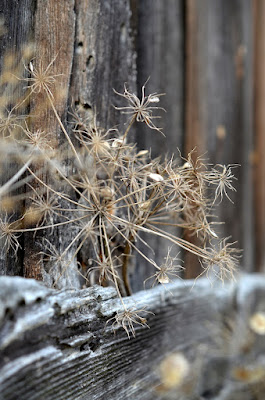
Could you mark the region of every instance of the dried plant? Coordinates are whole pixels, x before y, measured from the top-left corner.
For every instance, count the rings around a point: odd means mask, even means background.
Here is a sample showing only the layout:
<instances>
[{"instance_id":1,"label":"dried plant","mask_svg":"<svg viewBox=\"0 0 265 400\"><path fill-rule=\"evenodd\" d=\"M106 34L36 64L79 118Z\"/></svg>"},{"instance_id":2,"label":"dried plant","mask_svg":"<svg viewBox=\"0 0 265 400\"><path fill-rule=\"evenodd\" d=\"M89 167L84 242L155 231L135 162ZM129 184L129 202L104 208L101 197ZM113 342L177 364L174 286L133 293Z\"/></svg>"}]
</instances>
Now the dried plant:
<instances>
[{"instance_id":1,"label":"dried plant","mask_svg":"<svg viewBox=\"0 0 265 400\"><path fill-rule=\"evenodd\" d=\"M58 76L50 73L55 59L46 68L39 62L39 68L35 68L36 60L31 61L26 69L28 76L18 79L26 81L25 95L9 112L3 111L0 126L3 144L20 166L17 173L6 181L0 189L1 210L4 210L4 199L13 199L14 189L27 187L26 193L22 192L16 199L23 203L17 221L10 221L11 212L2 215L0 224L1 236L5 251L17 252L19 248L18 236L30 231L35 235L45 232L49 233L49 239L42 240L41 264L53 262L55 270L58 265L55 283L60 279L59 269L64 274L72 264L78 265L81 282L85 286L97 282L102 286L114 285L124 308L123 312L114 316L113 328L123 327L128 335L135 335L134 324L147 326L147 321L138 314L145 310L129 310L124 305L123 296L131 294L129 271L132 253L136 252L147 261L155 272L150 274L154 284L159 283L165 285L174 277L181 277L184 266L176 265L177 255L167 254L164 265L159 265L147 256L144 248L149 246L142 233L166 239L170 244L195 254L201 260L202 274L206 274L210 279L217 278L222 281L233 278L236 272L239 254L226 239L219 239L214 227L217 223L211 220L215 204L225 196L229 198L228 190L234 191L232 170L235 165L209 167L201 157L196 158L193 150L186 158L152 159L148 150L137 151L136 146L128 141L130 130L133 124L144 123L152 130L162 132L153 121L160 116L154 114L162 108L153 105L159 102L161 94L145 94L145 84L140 99L125 86L124 93L116 93L129 103L116 109L130 116L125 132L121 133L116 129L104 129L98 125L96 117L92 121L85 119L75 110L71 115L73 121L72 130L66 129L56 109L56 80ZM21 117L16 114L26 103L30 97L39 95L45 98L44 107L55 116L62 133L66 139L67 145L59 146L52 133L32 128L35 116ZM166 231L168 225L188 230L201 241L200 247ZM51 238L57 228L64 228L72 232L71 240L57 249Z\"/></svg>"}]
</instances>

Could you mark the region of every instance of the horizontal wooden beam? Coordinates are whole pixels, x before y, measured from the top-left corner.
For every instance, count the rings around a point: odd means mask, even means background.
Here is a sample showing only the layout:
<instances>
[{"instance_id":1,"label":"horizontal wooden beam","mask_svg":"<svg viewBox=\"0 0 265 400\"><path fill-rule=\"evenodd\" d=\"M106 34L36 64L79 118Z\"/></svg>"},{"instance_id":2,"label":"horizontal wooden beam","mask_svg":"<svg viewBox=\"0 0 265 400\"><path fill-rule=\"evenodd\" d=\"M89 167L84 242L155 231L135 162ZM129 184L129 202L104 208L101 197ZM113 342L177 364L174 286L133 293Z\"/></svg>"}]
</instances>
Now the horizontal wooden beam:
<instances>
[{"instance_id":1,"label":"horizontal wooden beam","mask_svg":"<svg viewBox=\"0 0 265 400\"><path fill-rule=\"evenodd\" d=\"M236 384L233 373L237 365L246 369L251 361L256 369L265 359L264 353L265 345L249 327L250 316L265 309L265 278L255 275L241 277L237 284L231 284L224 287L212 287L208 280L188 281L176 281L165 287L160 286L150 290L140 292L124 300L126 308L145 309L154 313L145 315L149 329L140 325L135 326L136 337L129 340L123 328L113 330L111 318L123 309L114 289L97 286L82 290L72 289L57 291L45 287L34 280L17 277L0 277L0 400L19 400L130 399L141 399L180 398L170 396L177 393L188 396L187 391L192 390L201 399L205 393L219 394L239 390L241 400L246 398L241 394L250 388L244 380L237 379ZM163 367L168 357L177 353L185 357L191 369L185 384L169 387L163 383ZM227 399L233 397L214 397L220 399ZM258 358L252 358L258 353Z\"/></svg>"}]
</instances>

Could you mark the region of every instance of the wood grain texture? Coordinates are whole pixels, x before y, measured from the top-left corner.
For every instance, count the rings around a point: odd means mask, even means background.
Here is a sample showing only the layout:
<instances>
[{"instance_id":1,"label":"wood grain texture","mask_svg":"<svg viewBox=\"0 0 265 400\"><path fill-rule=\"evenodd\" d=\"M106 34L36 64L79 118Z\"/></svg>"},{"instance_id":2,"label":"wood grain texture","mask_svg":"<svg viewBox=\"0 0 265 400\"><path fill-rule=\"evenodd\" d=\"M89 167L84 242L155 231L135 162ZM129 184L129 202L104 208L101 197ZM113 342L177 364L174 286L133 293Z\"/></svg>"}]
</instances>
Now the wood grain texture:
<instances>
[{"instance_id":1,"label":"wood grain texture","mask_svg":"<svg viewBox=\"0 0 265 400\"><path fill-rule=\"evenodd\" d=\"M264 77L265 59L265 5L263 1L256 0L254 3L255 5L255 71L254 77L255 89L255 140L255 148L254 157L255 173L254 177L255 181L255 243L257 269L261 271L265 271L265 252L264 248L265 228L265 184L264 180L265 172L265 162L264 158L265 140L264 132L265 124L265 115L264 111L265 101L265 81Z\"/></svg>"},{"instance_id":2,"label":"wood grain texture","mask_svg":"<svg viewBox=\"0 0 265 400\"><path fill-rule=\"evenodd\" d=\"M162 118L154 120L158 127L162 127L166 138L158 132L151 130L141 122L135 126L136 141L139 149L151 149L152 157L178 155L177 149L183 150L184 132L184 16L183 2L179 0L160 1L156 0L138 1L135 9L137 24L137 36L136 40L137 56L137 78L138 94L141 99L141 89L149 77L150 78L146 86L146 93L164 93L158 105L165 108L166 112L160 111L156 113ZM149 238L143 235L145 239L155 251L155 255L151 250L145 249L149 258L156 259L159 265L163 263L169 244L164 240L157 237ZM135 275L140 278L138 282L133 282L133 287L140 290L139 281L143 281L150 276L150 265L144 260L138 258L136 265L141 267ZM176 233L176 229L167 230L172 233Z\"/></svg>"},{"instance_id":3,"label":"wood grain texture","mask_svg":"<svg viewBox=\"0 0 265 400\"><path fill-rule=\"evenodd\" d=\"M238 240L238 247L248 249L244 254L243 265L246 270L253 268L253 236L254 231L253 218L253 197L251 156L253 148L253 17L252 2L248 0L240 1L215 1L203 0L199 2L192 0L188 0L186 11L187 25L186 36L186 107L185 112L186 120L185 147L187 152L196 146L199 155L206 153L205 157L212 163L227 164L241 164L240 168L232 170L238 179L236 186L237 192L233 194L232 198L235 204L231 204L225 199L217 212L220 220L225 222L218 230L221 237L232 236L233 240ZM199 272L197 268L193 272L193 276ZM191 266L195 264L191 259Z\"/></svg>"},{"instance_id":4,"label":"wood grain texture","mask_svg":"<svg viewBox=\"0 0 265 400\"><path fill-rule=\"evenodd\" d=\"M113 89L123 93L123 86L126 81L130 90L135 91L136 80L135 57L133 42L133 33L131 25L131 12L129 0L93 1L84 0L76 2L75 8L77 25L76 30L73 71L72 70L70 102L89 119L96 116L98 124L103 128L108 129L119 126L122 131L127 118L114 109L114 105L120 105L125 102L114 93Z\"/></svg>"},{"instance_id":5,"label":"wood grain texture","mask_svg":"<svg viewBox=\"0 0 265 400\"><path fill-rule=\"evenodd\" d=\"M125 299L125 303L128 308L134 306L140 307L144 305L156 314L147 317L150 330L136 325L136 338L128 339L124 330L118 328L113 335L111 323L105 323L122 308L113 288L94 287L80 291L74 289L61 291L56 291L46 288L35 281L21 278L0 277L0 396L1 400L30 400L41 399L45 400L96 399L160 399L180 398L176 394L158 392L159 382L158 375L160 362L169 354L178 351L183 352L189 360L193 360L195 369L200 376L194 377L193 388L197 395L191 398L208 398L205 393L219 394L218 399L229 399L222 394L227 392L227 382L231 392L235 385L227 376L227 363L237 363L243 356L246 363L259 351L260 361L264 353L264 341L258 341L243 353L249 316L265 307L265 279L254 275L241 278L237 286L229 286L224 289L210 287L208 281L199 280L191 292L192 280L185 283L175 282L168 286L170 292L161 286ZM235 336L231 340L222 338L225 320L233 318ZM210 342L219 342L218 347L211 352ZM246 386L236 384L236 390L246 391ZM220 369L218 377L213 374L216 368Z\"/></svg>"},{"instance_id":6,"label":"wood grain texture","mask_svg":"<svg viewBox=\"0 0 265 400\"><path fill-rule=\"evenodd\" d=\"M0 7L1 15L1 24L0 43L0 74L7 73L19 74L21 71L21 62L23 55L23 49L32 39L33 14L34 10L34 0L11 1L3 0ZM2 79L0 87L1 105L1 117L14 106L16 102L23 94L23 88L26 83L17 81L14 85L14 76L10 83L3 84ZM0 253L0 275L21 275L23 266L22 260L23 256L21 251L16 259L2 251ZM0 184L6 183L19 168L18 164L13 160L4 158L4 162L1 158L1 169L4 169L5 174L0 176ZM2 102L5 97L7 101ZM1 239L1 249L3 241Z\"/></svg>"},{"instance_id":7,"label":"wood grain texture","mask_svg":"<svg viewBox=\"0 0 265 400\"><path fill-rule=\"evenodd\" d=\"M37 71L41 68L45 69L49 66L48 75L56 75L56 82L51 88L51 92L55 98L54 102L56 110L64 125L66 125L67 115L67 105L69 94L69 86L72 67L75 33L75 23L74 0L69 0L62 2L51 0L38 0L36 3L36 8L34 16L34 27L33 31L35 51L34 67ZM48 102L46 93L42 92L31 95L30 105L31 121L31 129L34 131L40 130L50 135L50 140L54 148L58 148L60 144L64 143L66 139L54 114ZM34 278L46 282L47 285L51 285L55 282L49 277L49 269L44 274L43 256L41 256L41 251L45 251L42 245L43 237L47 237L47 233L42 231L36 235L32 232L28 232L24 234L24 264L23 275L28 278ZM63 249L70 243L73 238L73 233L65 229L55 228L54 235L50 236L50 240L59 250ZM73 265L69 279L79 287L77 267ZM52 178L48 173L44 173L39 176L47 185L52 184ZM37 182L31 182L36 189L43 190L42 186ZM42 167L41 164L35 167L38 169ZM61 201L61 206L64 206Z\"/></svg>"},{"instance_id":8,"label":"wood grain texture","mask_svg":"<svg viewBox=\"0 0 265 400\"><path fill-rule=\"evenodd\" d=\"M107 129L119 126L122 132L124 129L125 117L115 110L114 105L121 105L121 98L114 94L113 88L122 92L124 82L128 82L130 89L134 91L136 86L135 55L133 45L133 35L131 27L131 13L129 0L119 1L90 1L84 0L80 1L68 0L63 1L51 0L38 0L33 3L27 2L5 2L6 15L11 27L8 33L12 39L10 46L15 53L17 46L15 40L18 36L26 42L25 32L27 32L34 45L35 50L33 64L36 69L49 67L49 74L56 75L56 82L51 89L55 100L55 108L65 127L70 133L72 125L67 122L72 120L67 111L79 111L83 117L92 120L96 117L98 125ZM23 276L45 281L48 286L52 286L54 282L50 269L43 261L41 251L45 251L42 244L43 238L47 236L47 232L35 233L26 233L23 237L23 247L20 263L23 258ZM37 93L32 95L30 104L31 120L31 129L44 131L50 134L53 147L58 147L65 144L66 139L52 110L47 103L45 93ZM70 243L76 233L69 230L56 227L48 239L61 251ZM71 271L65 280L60 279L59 287L68 286L71 280L71 286L81 287L78 276L76 260L73 261ZM11 272L15 268L13 263L3 255L3 268L2 274L22 274L22 271ZM46 172L40 178L49 185L53 178ZM30 182L37 189L41 186L37 182ZM66 208L70 206L61 201L61 206ZM16 14L21 19L15 20ZM21 7L25 6L22 13ZM6 46L4 41L2 48ZM37 169L42 167L38 164ZM11 269L9 273L9 264Z\"/></svg>"}]
</instances>

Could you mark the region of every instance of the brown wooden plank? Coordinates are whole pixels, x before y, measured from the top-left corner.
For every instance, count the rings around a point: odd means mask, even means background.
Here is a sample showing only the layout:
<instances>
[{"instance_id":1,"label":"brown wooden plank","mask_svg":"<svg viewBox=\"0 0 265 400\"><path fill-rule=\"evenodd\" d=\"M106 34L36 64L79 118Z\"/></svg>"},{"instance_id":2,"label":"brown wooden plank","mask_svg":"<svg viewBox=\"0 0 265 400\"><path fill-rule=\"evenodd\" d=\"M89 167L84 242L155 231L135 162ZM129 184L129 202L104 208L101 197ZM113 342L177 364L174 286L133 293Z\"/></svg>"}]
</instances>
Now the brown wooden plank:
<instances>
[{"instance_id":1,"label":"brown wooden plank","mask_svg":"<svg viewBox=\"0 0 265 400\"><path fill-rule=\"evenodd\" d=\"M46 1L40 0L36 4L36 8L34 18L34 35L35 57L33 61L34 68L37 70L41 68L46 69L50 63L49 74L57 75L56 81L51 90L55 98L55 104L56 110L64 125L67 117L67 105L69 90L70 77L72 72L72 68L75 28L75 23L74 0L69 0L62 2L51 0ZM59 124L47 100L47 95L43 91L31 96L30 104L31 122L30 129L33 131L40 130L50 135L54 149L66 141ZM47 275L43 271L44 268L40 251L45 251L42 245L42 239L48 234L45 232L41 232L36 235L32 231L25 234L24 276L41 280L45 280L48 285L54 284L49 275L49 271L46 267ZM63 249L71 241L73 236L69 230L61 229L55 229L54 235L49 235L50 241L59 248L63 245ZM69 274L69 279L74 287L78 284L78 279L75 277L74 266ZM51 180L45 172L39 177L49 185ZM41 185L38 183L32 183L38 190L42 190ZM42 168L41 163L34 168Z\"/></svg>"},{"instance_id":2,"label":"brown wooden plank","mask_svg":"<svg viewBox=\"0 0 265 400\"><path fill-rule=\"evenodd\" d=\"M233 240L237 240L239 248L245 248L243 263L245 269L253 269L253 213L252 196L253 198L251 157L253 146L253 117L252 106L253 96L252 92L253 80L252 70L253 56L253 15L252 2L248 0L240 1L203 0L199 2L192 0L188 0L186 4L187 27L186 34L187 55L186 62L186 119L185 148L187 153L196 146L199 155L207 152L206 156L210 163L229 164L241 164L240 168L234 171L238 179L236 186L237 192L232 198L235 204L231 204L225 199L216 212L220 220L226 222L217 229L221 237L232 236ZM199 270L196 266L189 276L196 276ZM191 265L196 265L192 257Z\"/></svg>"},{"instance_id":3,"label":"brown wooden plank","mask_svg":"<svg viewBox=\"0 0 265 400\"><path fill-rule=\"evenodd\" d=\"M34 400L40 398L44 400L103 399L117 400L121 399L171 399L182 396L186 399L214 396L217 400L244 399L245 393L251 393L253 387L245 381L235 380L233 372L237 366L259 368L264 359L264 338L249 331L249 320L252 315L263 310L265 302L265 281L261 276L247 276L241 278L236 286L217 287L212 288L207 280L199 280L191 291L194 281L176 282L169 285L167 290L162 286L135 295L124 300L126 307L146 307L156 315L147 314L147 319L150 329L136 326L136 337L129 340L123 328L112 332L111 322L105 323L122 309L120 302L115 296L115 289L97 287L81 290L70 290L56 291L46 288L35 281L16 277L0 277L0 378L1 400ZM161 385L161 362L176 352L181 352L192 364L187 385L167 391ZM232 396L237 391L243 396ZM264 395L264 387L259 393Z\"/></svg>"},{"instance_id":4,"label":"brown wooden plank","mask_svg":"<svg viewBox=\"0 0 265 400\"><path fill-rule=\"evenodd\" d=\"M265 81L264 77L265 59L265 5L263 1L254 1L255 7L255 67L254 71L255 99L255 150L254 154L255 170L254 181L255 179L255 243L256 265L258 270L264 271L265 265L265 251L264 247L265 233L265 184L264 180L265 172L265 161L264 157L265 143L265 137L264 133L265 125L265 116L264 112L265 102Z\"/></svg>"},{"instance_id":5,"label":"brown wooden plank","mask_svg":"<svg viewBox=\"0 0 265 400\"><path fill-rule=\"evenodd\" d=\"M47 1L39 0L33 3L27 2L9 2L9 6L4 10L11 27L7 34L12 38L10 45L13 51L17 51L19 47L15 40L26 40L25 31L33 42L35 50L33 64L34 69L45 68L50 64L49 73L56 75L56 82L51 89L55 99L55 107L59 117L66 128L70 132L73 125L68 124L69 117L68 110L74 111L78 108L85 112L85 117L92 117L97 114L97 123L106 129L119 125L124 129L125 117L115 110L114 104L119 105L121 99L113 93L113 88L122 92L124 81L128 82L130 89L134 91L135 81L135 71L133 45L131 26L131 13L129 1L122 2L115 0L110 3L105 1L80 1L68 0L61 2L51 0ZM23 273L25 277L43 280L49 286L53 285L54 278L50 272L50 267L42 261L44 257L41 251L45 251L41 241L46 237L60 251L68 245L76 233L74 230L55 228L52 234L48 231L35 233L25 232L22 255L24 266ZM60 149L65 147L66 139L52 110L47 104L45 93L33 93L30 102L30 111L31 115L30 126L31 131L40 130L50 134L53 147ZM59 286L80 286L76 260L74 260L65 280L61 280ZM45 171L39 177L50 186L52 177ZM30 183L38 190L44 188L36 181ZM6 36L2 46L4 50L8 41ZM9 274L6 264L3 268L3 273ZM9 273L16 269L13 262ZM35 165L35 169L40 169L41 165ZM68 206L61 200L61 206ZM26 209L31 202L26 201ZM23 12L19 11L24 4ZM14 18L18 13L19 19ZM21 85L26 86L25 80ZM63 161L67 164L67 158Z\"/></svg>"}]
</instances>

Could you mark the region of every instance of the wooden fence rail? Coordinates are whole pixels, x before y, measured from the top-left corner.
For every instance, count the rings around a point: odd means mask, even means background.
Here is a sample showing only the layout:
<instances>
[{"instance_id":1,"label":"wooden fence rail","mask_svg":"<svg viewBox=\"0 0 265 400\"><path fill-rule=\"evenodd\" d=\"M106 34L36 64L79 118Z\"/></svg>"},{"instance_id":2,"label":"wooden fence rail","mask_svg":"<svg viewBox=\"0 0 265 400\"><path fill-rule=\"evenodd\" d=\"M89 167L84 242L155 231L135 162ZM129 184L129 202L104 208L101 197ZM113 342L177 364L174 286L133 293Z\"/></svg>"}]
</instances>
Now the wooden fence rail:
<instances>
[{"instance_id":1,"label":"wooden fence rail","mask_svg":"<svg viewBox=\"0 0 265 400\"><path fill-rule=\"evenodd\" d=\"M48 289L35 281L16 277L0 277L0 400L75 400L79 399L90 400L96 399L125 400L185 399L248 400L253 399L262 400L265 393L264 380L265 369L264 344L264 324L256 332L250 329L250 321L259 311L264 319L265 297L265 279L255 275L245 275L233 286L210 288L208 280L201 280L193 287L193 281L171 283L167 289L161 286L125 299L128 309L136 304L139 309L144 307L155 314L148 314L146 318L150 329L135 325L136 337L129 340L124 329L112 329L114 313L122 310L114 289L97 287L85 289L81 291L71 289L60 291ZM188 375L181 379L183 368L188 371Z\"/></svg>"}]
</instances>

